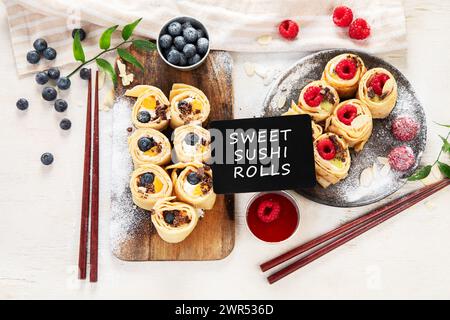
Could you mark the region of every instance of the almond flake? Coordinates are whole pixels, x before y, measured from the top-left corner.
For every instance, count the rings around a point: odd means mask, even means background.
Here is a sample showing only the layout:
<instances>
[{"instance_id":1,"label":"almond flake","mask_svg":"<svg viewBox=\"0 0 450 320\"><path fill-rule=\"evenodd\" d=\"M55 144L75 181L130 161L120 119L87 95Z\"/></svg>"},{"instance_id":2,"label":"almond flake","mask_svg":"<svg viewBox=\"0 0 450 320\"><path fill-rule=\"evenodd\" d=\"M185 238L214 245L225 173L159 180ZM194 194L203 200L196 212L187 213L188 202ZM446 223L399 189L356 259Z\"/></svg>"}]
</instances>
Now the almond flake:
<instances>
[{"instance_id":1,"label":"almond flake","mask_svg":"<svg viewBox=\"0 0 450 320\"><path fill-rule=\"evenodd\" d=\"M388 158L384 157L377 157L378 162L381 164L385 165L389 165L389 161Z\"/></svg>"},{"instance_id":2,"label":"almond flake","mask_svg":"<svg viewBox=\"0 0 450 320\"><path fill-rule=\"evenodd\" d=\"M360 185L364 187L367 187L371 185L373 180L373 168L371 167L367 167L369 168L364 169L361 174L360 177Z\"/></svg>"},{"instance_id":3,"label":"almond flake","mask_svg":"<svg viewBox=\"0 0 450 320\"><path fill-rule=\"evenodd\" d=\"M278 109L282 109L283 108L285 104L287 99L286 95L282 95L282 97L281 95L278 101L277 106Z\"/></svg>"},{"instance_id":4,"label":"almond flake","mask_svg":"<svg viewBox=\"0 0 450 320\"><path fill-rule=\"evenodd\" d=\"M366 115L360 115L353 120L351 124L352 126L353 127L357 129L363 128L367 123L372 121L370 117Z\"/></svg>"},{"instance_id":5,"label":"almond flake","mask_svg":"<svg viewBox=\"0 0 450 320\"><path fill-rule=\"evenodd\" d=\"M382 176L386 176L390 173L391 169L389 164L385 164L387 165L384 165L380 172Z\"/></svg>"},{"instance_id":6,"label":"almond flake","mask_svg":"<svg viewBox=\"0 0 450 320\"><path fill-rule=\"evenodd\" d=\"M247 76L251 77L255 75L255 66L254 64L249 62L245 62L244 64L244 68L245 72L247 75Z\"/></svg>"},{"instance_id":7,"label":"almond flake","mask_svg":"<svg viewBox=\"0 0 450 320\"><path fill-rule=\"evenodd\" d=\"M257 38L257 42L261 45L268 45L272 40L272 36L270 35L261 35L261 36Z\"/></svg>"},{"instance_id":8,"label":"almond flake","mask_svg":"<svg viewBox=\"0 0 450 320\"><path fill-rule=\"evenodd\" d=\"M260 77L263 79L267 78L268 74L268 70L264 67L260 65L257 65L255 68L255 73Z\"/></svg>"}]
</instances>

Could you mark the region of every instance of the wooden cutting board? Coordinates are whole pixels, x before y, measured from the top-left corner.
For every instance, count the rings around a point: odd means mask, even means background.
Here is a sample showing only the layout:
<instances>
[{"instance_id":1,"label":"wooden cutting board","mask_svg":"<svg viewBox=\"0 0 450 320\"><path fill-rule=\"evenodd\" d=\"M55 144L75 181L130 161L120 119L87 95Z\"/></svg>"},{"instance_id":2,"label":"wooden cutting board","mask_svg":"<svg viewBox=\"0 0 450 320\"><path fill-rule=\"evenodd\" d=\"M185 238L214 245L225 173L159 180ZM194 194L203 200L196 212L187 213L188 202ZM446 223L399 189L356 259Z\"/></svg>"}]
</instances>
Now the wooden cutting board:
<instances>
[{"instance_id":1,"label":"wooden cutting board","mask_svg":"<svg viewBox=\"0 0 450 320\"><path fill-rule=\"evenodd\" d=\"M113 109L114 116L113 133L112 207L111 226L111 243L113 254L121 260L132 261L168 261L175 260L184 261L219 260L228 256L234 248L235 236L234 195L219 195L214 208L206 213L193 232L185 241L179 244L168 244L161 240L151 222L149 213L138 208L132 203L128 180L132 170L131 158L126 147L127 127L131 127L131 108L135 99L123 98L125 90L119 80L119 84L116 90L116 103ZM203 91L210 100L211 108L210 120L233 119L232 59L228 53L220 51L212 51L207 60L200 68L189 72L182 72L168 66L163 62L156 52L145 53L131 48L132 52L145 67L145 72L140 71L127 64L128 70L135 74L135 80L132 85L146 84L158 87L168 96L173 83L183 83L195 86Z\"/></svg>"}]
</instances>

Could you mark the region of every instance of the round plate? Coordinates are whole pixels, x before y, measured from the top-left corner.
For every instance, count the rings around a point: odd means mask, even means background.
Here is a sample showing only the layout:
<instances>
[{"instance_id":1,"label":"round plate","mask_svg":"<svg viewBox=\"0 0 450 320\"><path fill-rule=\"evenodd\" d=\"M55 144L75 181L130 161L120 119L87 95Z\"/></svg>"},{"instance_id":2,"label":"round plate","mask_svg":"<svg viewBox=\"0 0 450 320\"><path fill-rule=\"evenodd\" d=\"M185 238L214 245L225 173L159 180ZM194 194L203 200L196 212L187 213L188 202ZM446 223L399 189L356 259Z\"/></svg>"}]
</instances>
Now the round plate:
<instances>
[{"instance_id":1,"label":"round plate","mask_svg":"<svg viewBox=\"0 0 450 320\"><path fill-rule=\"evenodd\" d=\"M299 61L283 74L274 84L270 90L264 102L264 110L265 116L279 116L288 110L292 100L297 103L301 89L312 81L320 79L323 71L328 61L339 54L352 53L359 55L363 60L367 68L381 67L386 69L392 73L397 81L398 87L398 100L394 109L388 118L374 120L374 126L372 135L362 151L358 153L351 151L352 162L348 177L340 182L325 189L318 185L314 188L295 191L316 202L336 207L356 207L371 204L383 199L401 188L406 182L406 178L416 170L426 144L426 120L424 110L408 80L397 68L379 58L360 52L349 50L329 50L320 52L307 56ZM378 157L386 158L393 147L407 145L413 149L416 159L414 166L406 172L400 173L393 170L388 171L382 170L383 164L379 162ZM408 115L417 121L421 127L420 131L415 139L409 142L401 142L396 140L391 133L391 122L400 115ZM375 166L374 178L370 186L360 186L360 176L363 170Z\"/></svg>"}]
</instances>

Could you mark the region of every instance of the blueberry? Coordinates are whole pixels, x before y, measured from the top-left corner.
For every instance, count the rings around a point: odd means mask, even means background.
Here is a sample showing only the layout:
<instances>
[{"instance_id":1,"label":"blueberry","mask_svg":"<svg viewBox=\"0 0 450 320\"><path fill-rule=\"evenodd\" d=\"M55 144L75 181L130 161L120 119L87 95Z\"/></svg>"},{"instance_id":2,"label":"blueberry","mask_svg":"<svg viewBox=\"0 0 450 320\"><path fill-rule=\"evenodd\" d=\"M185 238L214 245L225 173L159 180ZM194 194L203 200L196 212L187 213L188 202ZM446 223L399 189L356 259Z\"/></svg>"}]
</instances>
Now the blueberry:
<instances>
[{"instance_id":1,"label":"blueberry","mask_svg":"<svg viewBox=\"0 0 450 320\"><path fill-rule=\"evenodd\" d=\"M155 177L153 173L144 173L144 174L140 176L140 186L144 186L144 187L149 185L153 183Z\"/></svg>"},{"instance_id":2,"label":"blueberry","mask_svg":"<svg viewBox=\"0 0 450 320\"><path fill-rule=\"evenodd\" d=\"M58 88L62 90L66 90L70 88L71 84L70 78L62 77L58 79L57 84Z\"/></svg>"},{"instance_id":3,"label":"blueberry","mask_svg":"<svg viewBox=\"0 0 450 320\"><path fill-rule=\"evenodd\" d=\"M198 175L196 174L198 173L192 172L188 174L187 179L188 183L192 185L196 185L200 183L200 179Z\"/></svg>"},{"instance_id":4,"label":"blueberry","mask_svg":"<svg viewBox=\"0 0 450 320\"><path fill-rule=\"evenodd\" d=\"M188 43L194 43L197 41L198 37L197 30L192 27L189 27L183 30L183 35L185 39Z\"/></svg>"},{"instance_id":5,"label":"blueberry","mask_svg":"<svg viewBox=\"0 0 450 320\"><path fill-rule=\"evenodd\" d=\"M49 47L43 51L43 55L45 59L50 60L54 60L56 58L57 54L56 50L54 49Z\"/></svg>"},{"instance_id":6,"label":"blueberry","mask_svg":"<svg viewBox=\"0 0 450 320\"><path fill-rule=\"evenodd\" d=\"M56 99L57 95L57 91L52 87L46 87L43 89L42 96L46 101L53 101Z\"/></svg>"},{"instance_id":7,"label":"blueberry","mask_svg":"<svg viewBox=\"0 0 450 320\"><path fill-rule=\"evenodd\" d=\"M197 42L197 50L199 54L203 55L207 53L209 46L209 40L205 38L199 38Z\"/></svg>"},{"instance_id":8,"label":"blueberry","mask_svg":"<svg viewBox=\"0 0 450 320\"><path fill-rule=\"evenodd\" d=\"M49 69L48 69L47 73L50 79L56 80L59 79L60 75L60 72L58 68L51 68Z\"/></svg>"},{"instance_id":9,"label":"blueberry","mask_svg":"<svg viewBox=\"0 0 450 320\"><path fill-rule=\"evenodd\" d=\"M199 54L195 54L194 56L188 59L188 64L190 65L194 65L201 61L201 56Z\"/></svg>"},{"instance_id":10,"label":"blueberry","mask_svg":"<svg viewBox=\"0 0 450 320\"><path fill-rule=\"evenodd\" d=\"M186 135L184 140L187 145L193 146L197 144L199 140L200 139L198 135L192 132Z\"/></svg>"},{"instance_id":11,"label":"blueberry","mask_svg":"<svg viewBox=\"0 0 450 320\"><path fill-rule=\"evenodd\" d=\"M31 64L37 64L40 60L40 56L39 52L38 52L34 50L27 53L27 61Z\"/></svg>"},{"instance_id":12,"label":"blueberry","mask_svg":"<svg viewBox=\"0 0 450 320\"><path fill-rule=\"evenodd\" d=\"M33 44L33 46L37 52L42 53L48 46L46 40L40 38L36 40L35 40Z\"/></svg>"},{"instance_id":13,"label":"blueberry","mask_svg":"<svg viewBox=\"0 0 450 320\"><path fill-rule=\"evenodd\" d=\"M49 77L47 73L45 72L40 72L36 74L35 79L37 83L41 85L45 85L49 80Z\"/></svg>"},{"instance_id":14,"label":"blueberry","mask_svg":"<svg viewBox=\"0 0 450 320\"><path fill-rule=\"evenodd\" d=\"M182 51L184 47L186 44L186 42L183 36L178 36L174 38L174 45L177 50Z\"/></svg>"},{"instance_id":15,"label":"blueberry","mask_svg":"<svg viewBox=\"0 0 450 320\"><path fill-rule=\"evenodd\" d=\"M187 64L187 60L186 56L182 53L180 53L180 61L178 65L181 66L186 66Z\"/></svg>"},{"instance_id":16,"label":"blueberry","mask_svg":"<svg viewBox=\"0 0 450 320\"><path fill-rule=\"evenodd\" d=\"M65 118L61 120L60 124L60 128L63 130L69 130L71 128L72 124L70 120Z\"/></svg>"},{"instance_id":17,"label":"blueberry","mask_svg":"<svg viewBox=\"0 0 450 320\"><path fill-rule=\"evenodd\" d=\"M153 147L155 142L153 138L145 137L143 137L138 140L138 145L139 149L143 152L145 152L149 150Z\"/></svg>"},{"instance_id":18,"label":"blueberry","mask_svg":"<svg viewBox=\"0 0 450 320\"><path fill-rule=\"evenodd\" d=\"M187 21L186 22L182 24L182 28L183 30L187 28L192 27L192 26L191 22Z\"/></svg>"},{"instance_id":19,"label":"blueberry","mask_svg":"<svg viewBox=\"0 0 450 320\"><path fill-rule=\"evenodd\" d=\"M205 36L205 33L203 29L197 29L197 35L199 39Z\"/></svg>"},{"instance_id":20,"label":"blueberry","mask_svg":"<svg viewBox=\"0 0 450 320\"><path fill-rule=\"evenodd\" d=\"M75 38L75 35L77 31L79 31L80 39L80 41L84 41L86 37L86 33L84 29L80 28L79 28L72 30L72 38Z\"/></svg>"},{"instance_id":21,"label":"blueberry","mask_svg":"<svg viewBox=\"0 0 450 320\"><path fill-rule=\"evenodd\" d=\"M171 36L175 37L181 35L182 31L182 27L180 23L178 22L172 22L168 27L168 32Z\"/></svg>"},{"instance_id":22,"label":"blueberry","mask_svg":"<svg viewBox=\"0 0 450 320\"><path fill-rule=\"evenodd\" d=\"M24 111L24 110L28 109L29 105L29 103L26 99L22 98L18 100L16 104L16 107L20 110Z\"/></svg>"},{"instance_id":23,"label":"blueberry","mask_svg":"<svg viewBox=\"0 0 450 320\"><path fill-rule=\"evenodd\" d=\"M179 64L181 58L180 57L180 52L179 52L176 50L172 50L168 53L167 57L167 61L172 64L177 65Z\"/></svg>"},{"instance_id":24,"label":"blueberry","mask_svg":"<svg viewBox=\"0 0 450 320\"><path fill-rule=\"evenodd\" d=\"M81 79L86 80L92 79L91 78L91 70L87 68L82 68L80 71L80 75Z\"/></svg>"},{"instance_id":25,"label":"blueberry","mask_svg":"<svg viewBox=\"0 0 450 320\"><path fill-rule=\"evenodd\" d=\"M54 104L54 107L56 111L61 113L66 111L68 107L68 104L65 100L61 99L57 99Z\"/></svg>"},{"instance_id":26,"label":"blueberry","mask_svg":"<svg viewBox=\"0 0 450 320\"><path fill-rule=\"evenodd\" d=\"M169 211L164 213L164 219L167 224L172 225L174 223L175 219L175 214L171 211Z\"/></svg>"},{"instance_id":27,"label":"blueberry","mask_svg":"<svg viewBox=\"0 0 450 320\"><path fill-rule=\"evenodd\" d=\"M52 154L50 153L45 153L41 156L41 160L42 164L46 165L47 166L52 164L54 160L54 158Z\"/></svg>"},{"instance_id":28,"label":"blueberry","mask_svg":"<svg viewBox=\"0 0 450 320\"><path fill-rule=\"evenodd\" d=\"M137 120L141 123L146 123L150 122L151 118L151 116L149 112L145 110L141 111L140 111L137 116Z\"/></svg>"},{"instance_id":29,"label":"blueberry","mask_svg":"<svg viewBox=\"0 0 450 320\"><path fill-rule=\"evenodd\" d=\"M172 37L170 35L166 34L165 34L161 36L159 40L159 44L162 49L167 49L171 47L172 43Z\"/></svg>"},{"instance_id":30,"label":"blueberry","mask_svg":"<svg viewBox=\"0 0 450 320\"><path fill-rule=\"evenodd\" d=\"M183 48L183 52L186 57L188 59L192 57L196 54L196 47L192 44L185 44L187 45Z\"/></svg>"}]
</instances>

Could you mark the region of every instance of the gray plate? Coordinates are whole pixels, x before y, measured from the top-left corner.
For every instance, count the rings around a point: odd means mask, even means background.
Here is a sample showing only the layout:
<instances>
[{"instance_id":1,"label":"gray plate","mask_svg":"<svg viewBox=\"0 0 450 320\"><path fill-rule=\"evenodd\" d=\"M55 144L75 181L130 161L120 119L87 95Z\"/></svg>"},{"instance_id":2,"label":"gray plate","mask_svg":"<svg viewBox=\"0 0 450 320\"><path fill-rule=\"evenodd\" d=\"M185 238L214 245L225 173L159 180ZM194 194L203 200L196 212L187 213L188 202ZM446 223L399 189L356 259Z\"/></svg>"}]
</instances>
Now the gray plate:
<instances>
[{"instance_id":1,"label":"gray plate","mask_svg":"<svg viewBox=\"0 0 450 320\"><path fill-rule=\"evenodd\" d=\"M360 52L349 50L329 50L312 54L300 60L282 75L274 84L270 90L264 102L264 116L275 116L280 115L288 109L292 100L297 102L301 89L310 82L319 79L328 61L339 54L348 53L354 53L359 55L365 63L367 68L382 67L390 71L396 79L398 84L398 100L396 106L388 118L374 121L373 133L363 151L357 154L352 151L352 164L347 178L337 184L325 189L319 186L311 189L295 190L299 193L316 202L336 207L356 207L371 204L383 199L401 188L406 182L406 178L416 170L426 144L426 120L424 110L408 80L397 68L379 58ZM377 157L387 157L392 147L408 144L414 151L416 158L416 164L406 173L399 173L392 170L386 175L379 173L383 165L378 162ZM414 140L406 143L398 141L391 134L391 122L400 115L408 115L417 121L421 126L420 132ZM377 162L378 171L372 184L368 187L363 187L359 184L361 172Z\"/></svg>"}]
</instances>

